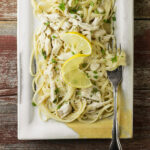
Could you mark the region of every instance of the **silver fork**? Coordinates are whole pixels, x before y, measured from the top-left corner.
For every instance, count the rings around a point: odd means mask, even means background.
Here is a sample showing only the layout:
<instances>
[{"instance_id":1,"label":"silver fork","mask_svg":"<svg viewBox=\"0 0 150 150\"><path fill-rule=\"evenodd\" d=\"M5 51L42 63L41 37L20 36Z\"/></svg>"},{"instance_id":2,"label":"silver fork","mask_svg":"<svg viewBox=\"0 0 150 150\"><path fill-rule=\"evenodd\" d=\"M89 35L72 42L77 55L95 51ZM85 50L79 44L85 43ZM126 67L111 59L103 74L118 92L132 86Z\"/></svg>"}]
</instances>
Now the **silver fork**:
<instances>
[{"instance_id":1,"label":"silver fork","mask_svg":"<svg viewBox=\"0 0 150 150\"><path fill-rule=\"evenodd\" d=\"M114 114L113 123L112 136L112 140L110 145L109 150L122 150L122 147L120 143L119 136L118 122L117 117L117 95L118 87L122 80L122 66L119 66L116 70L112 71L107 71L107 75L109 79L113 86L114 103ZM115 47L113 46L112 47L112 51L114 52L113 48ZM115 55L117 54L117 50L116 49ZM121 45L120 47L120 52L121 50ZM113 45L113 41L112 44Z\"/></svg>"}]
</instances>

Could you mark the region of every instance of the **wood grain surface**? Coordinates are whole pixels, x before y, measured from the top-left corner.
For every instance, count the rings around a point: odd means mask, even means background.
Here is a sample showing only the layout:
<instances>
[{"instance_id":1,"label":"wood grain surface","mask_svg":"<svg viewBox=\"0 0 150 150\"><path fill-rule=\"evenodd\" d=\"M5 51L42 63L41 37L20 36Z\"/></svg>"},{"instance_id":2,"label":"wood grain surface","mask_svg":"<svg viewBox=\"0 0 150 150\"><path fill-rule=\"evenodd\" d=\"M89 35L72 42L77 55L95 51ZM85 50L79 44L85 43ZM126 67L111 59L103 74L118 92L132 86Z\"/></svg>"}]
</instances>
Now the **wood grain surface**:
<instances>
[{"instance_id":1,"label":"wood grain surface","mask_svg":"<svg viewBox=\"0 0 150 150\"><path fill-rule=\"evenodd\" d=\"M17 49L16 40L16 24L17 16L16 12L17 4L16 0L0 0L0 150L107 150L111 140L72 140L34 141L18 141L17 138L17 64L16 47ZM122 145L124 150L150 150L150 86L150 0L135 0L135 44L134 61L135 65L134 72L134 138L130 140L121 140Z\"/></svg>"}]
</instances>

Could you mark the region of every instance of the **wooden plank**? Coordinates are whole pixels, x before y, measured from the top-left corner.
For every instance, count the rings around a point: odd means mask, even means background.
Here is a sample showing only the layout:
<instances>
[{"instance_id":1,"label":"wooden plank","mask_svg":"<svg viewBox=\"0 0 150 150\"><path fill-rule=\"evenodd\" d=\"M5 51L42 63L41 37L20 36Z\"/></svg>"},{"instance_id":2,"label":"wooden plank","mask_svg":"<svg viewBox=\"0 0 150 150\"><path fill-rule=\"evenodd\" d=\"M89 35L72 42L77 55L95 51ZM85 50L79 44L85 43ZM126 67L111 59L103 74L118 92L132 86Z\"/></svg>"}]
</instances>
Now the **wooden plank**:
<instances>
[{"instance_id":1,"label":"wooden plank","mask_svg":"<svg viewBox=\"0 0 150 150\"><path fill-rule=\"evenodd\" d=\"M17 16L17 0L0 0L0 20L16 20Z\"/></svg>"},{"instance_id":2,"label":"wooden plank","mask_svg":"<svg viewBox=\"0 0 150 150\"><path fill-rule=\"evenodd\" d=\"M3 35L7 35L16 36L17 32L16 34L17 29L17 25L16 21L6 21L8 22L4 21L0 21L0 35L2 36Z\"/></svg>"},{"instance_id":3,"label":"wooden plank","mask_svg":"<svg viewBox=\"0 0 150 150\"><path fill-rule=\"evenodd\" d=\"M134 54L135 62L135 68L149 68L150 66L150 58L149 60L150 56L150 21L146 20L147 21L142 21L138 20L136 21L135 22L135 36L134 40L135 39L134 43L135 47L134 49L135 55Z\"/></svg>"},{"instance_id":4,"label":"wooden plank","mask_svg":"<svg viewBox=\"0 0 150 150\"><path fill-rule=\"evenodd\" d=\"M0 89L9 89L16 88L17 86L17 66L16 49L16 37L12 36L0 36Z\"/></svg>"},{"instance_id":5,"label":"wooden plank","mask_svg":"<svg viewBox=\"0 0 150 150\"><path fill-rule=\"evenodd\" d=\"M150 69L148 68L144 68L144 65L142 69L142 67L140 68L135 68L134 71L134 89L139 89L143 90L146 89L144 90L150 89Z\"/></svg>"},{"instance_id":6,"label":"wooden plank","mask_svg":"<svg viewBox=\"0 0 150 150\"><path fill-rule=\"evenodd\" d=\"M17 0L0 0L0 20L17 20ZM135 0L135 10L134 8L135 12L135 17L136 19L140 19L145 18L150 19L150 1L148 0Z\"/></svg>"},{"instance_id":7,"label":"wooden plank","mask_svg":"<svg viewBox=\"0 0 150 150\"><path fill-rule=\"evenodd\" d=\"M148 0L134 0L135 7L134 11L135 13L135 17L136 19L140 19L145 18L146 19L150 19L150 1Z\"/></svg>"},{"instance_id":8,"label":"wooden plank","mask_svg":"<svg viewBox=\"0 0 150 150\"><path fill-rule=\"evenodd\" d=\"M27 141L23 143L9 144L3 145L4 149L2 149L2 150L6 149L4 150L108 150L109 148L110 140L81 140L83 141L75 140L63 140L59 141ZM123 149L126 150L136 150L134 149L141 150L149 150L149 139L142 139L140 140L122 140Z\"/></svg>"}]
</instances>

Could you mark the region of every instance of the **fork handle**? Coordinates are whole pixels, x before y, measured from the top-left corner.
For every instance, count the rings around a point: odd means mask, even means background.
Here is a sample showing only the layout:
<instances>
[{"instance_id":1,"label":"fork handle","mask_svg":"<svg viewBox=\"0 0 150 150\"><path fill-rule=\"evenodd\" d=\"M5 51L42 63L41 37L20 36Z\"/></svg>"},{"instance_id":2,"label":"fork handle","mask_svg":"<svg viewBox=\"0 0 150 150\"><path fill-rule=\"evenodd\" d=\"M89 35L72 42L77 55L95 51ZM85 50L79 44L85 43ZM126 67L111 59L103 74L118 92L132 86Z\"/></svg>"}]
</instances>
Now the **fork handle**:
<instances>
[{"instance_id":1,"label":"fork handle","mask_svg":"<svg viewBox=\"0 0 150 150\"><path fill-rule=\"evenodd\" d=\"M118 124L117 115L117 96L118 86L114 86L114 92L113 90L114 98L114 113L113 124L112 135L112 139L109 150L122 150L122 149L119 138Z\"/></svg>"}]
</instances>

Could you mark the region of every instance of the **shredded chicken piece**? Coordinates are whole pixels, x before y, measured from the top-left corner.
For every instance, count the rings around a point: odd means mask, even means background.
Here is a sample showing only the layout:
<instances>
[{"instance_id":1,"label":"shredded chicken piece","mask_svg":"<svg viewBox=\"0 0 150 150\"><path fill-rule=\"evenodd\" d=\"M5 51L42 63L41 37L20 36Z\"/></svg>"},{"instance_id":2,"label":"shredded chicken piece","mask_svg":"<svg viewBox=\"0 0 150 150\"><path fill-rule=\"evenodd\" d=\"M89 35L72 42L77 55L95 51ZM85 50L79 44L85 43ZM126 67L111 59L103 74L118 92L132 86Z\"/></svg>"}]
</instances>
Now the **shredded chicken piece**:
<instances>
[{"instance_id":1,"label":"shredded chicken piece","mask_svg":"<svg viewBox=\"0 0 150 150\"><path fill-rule=\"evenodd\" d=\"M81 96L89 99L100 101L101 99L101 95L99 90L95 92L93 92L93 88L95 87L91 87L91 88L82 89L81 92Z\"/></svg>"},{"instance_id":2,"label":"shredded chicken piece","mask_svg":"<svg viewBox=\"0 0 150 150\"><path fill-rule=\"evenodd\" d=\"M78 25L83 29L89 31L94 31L99 29L99 26L89 25L91 24L81 22L81 21L76 20L78 19L70 18L69 21L70 22L75 26L79 26Z\"/></svg>"},{"instance_id":3,"label":"shredded chicken piece","mask_svg":"<svg viewBox=\"0 0 150 150\"><path fill-rule=\"evenodd\" d=\"M72 110L72 108L69 102L68 103L64 103L61 107L61 108L57 110L59 111L57 111L59 116L62 118L66 117L68 115L68 113L69 115Z\"/></svg>"},{"instance_id":4,"label":"shredded chicken piece","mask_svg":"<svg viewBox=\"0 0 150 150\"><path fill-rule=\"evenodd\" d=\"M100 64L99 64L95 61L93 61L90 66L90 69L93 71L97 70L100 66Z\"/></svg>"},{"instance_id":5,"label":"shredded chicken piece","mask_svg":"<svg viewBox=\"0 0 150 150\"><path fill-rule=\"evenodd\" d=\"M60 49L62 46L62 41L59 39L53 39L52 42L53 49L52 50L53 55L57 55L58 54Z\"/></svg>"},{"instance_id":6,"label":"shredded chicken piece","mask_svg":"<svg viewBox=\"0 0 150 150\"><path fill-rule=\"evenodd\" d=\"M66 31L67 30L71 27L71 24L68 22L64 22L64 23L61 28Z\"/></svg>"},{"instance_id":7,"label":"shredded chicken piece","mask_svg":"<svg viewBox=\"0 0 150 150\"><path fill-rule=\"evenodd\" d=\"M94 35L95 38L101 37L105 35L106 33L106 31L104 30L97 30L99 31L95 31L93 35Z\"/></svg>"},{"instance_id":8,"label":"shredded chicken piece","mask_svg":"<svg viewBox=\"0 0 150 150\"><path fill-rule=\"evenodd\" d=\"M42 50L45 46L45 42L44 44L43 40L44 42L46 37L44 32L42 32L39 37L39 39L41 50L42 52Z\"/></svg>"},{"instance_id":9,"label":"shredded chicken piece","mask_svg":"<svg viewBox=\"0 0 150 150\"><path fill-rule=\"evenodd\" d=\"M104 9L101 5L101 7L98 7L97 9L99 13L104 13Z\"/></svg>"},{"instance_id":10,"label":"shredded chicken piece","mask_svg":"<svg viewBox=\"0 0 150 150\"><path fill-rule=\"evenodd\" d=\"M49 55L51 51L51 45L50 38L46 37L45 42L45 49L44 50L46 51L46 55Z\"/></svg>"},{"instance_id":11,"label":"shredded chicken piece","mask_svg":"<svg viewBox=\"0 0 150 150\"><path fill-rule=\"evenodd\" d=\"M103 103L101 102L94 102L90 104L87 106L87 111L94 111L99 108L103 106Z\"/></svg>"},{"instance_id":12,"label":"shredded chicken piece","mask_svg":"<svg viewBox=\"0 0 150 150\"><path fill-rule=\"evenodd\" d=\"M53 71L54 64L50 64L50 68L49 71L50 71L49 75L50 87L50 91L51 99L50 99L52 103L54 101L56 97L55 92L56 87L54 79L54 69Z\"/></svg>"},{"instance_id":13,"label":"shredded chicken piece","mask_svg":"<svg viewBox=\"0 0 150 150\"><path fill-rule=\"evenodd\" d=\"M50 28L47 28L45 32L46 35L49 36L51 35L51 31Z\"/></svg>"},{"instance_id":14,"label":"shredded chicken piece","mask_svg":"<svg viewBox=\"0 0 150 150\"><path fill-rule=\"evenodd\" d=\"M52 13L54 14L50 14L46 15L49 20L49 21L54 22L58 21L61 17L58 13Z\"/></svg>"},{"instance_id":15,"label":"shredded chicken piece","mask_svg":"<svg viewBox=\"0 0 150 150\"><path fill-rule=\"evenodd\" d=\"M102 19L102 17L96 17L93 22L92 25L96 26L100 25L100 23Z\"/></svg>"},{"instance_id":16,"label":"shredded chicken piece","mask_svg":"<svg viewBox=\"0 0 150 150\"><path fill-rule=\"evenodd\" d=\"M70 58L71 56L72 58L72 53L70 52L66 53L63 53L58 56L58 59L62 60L66 60Z\"/></svg>"}]
</instances>

